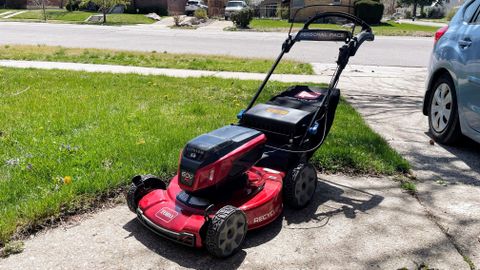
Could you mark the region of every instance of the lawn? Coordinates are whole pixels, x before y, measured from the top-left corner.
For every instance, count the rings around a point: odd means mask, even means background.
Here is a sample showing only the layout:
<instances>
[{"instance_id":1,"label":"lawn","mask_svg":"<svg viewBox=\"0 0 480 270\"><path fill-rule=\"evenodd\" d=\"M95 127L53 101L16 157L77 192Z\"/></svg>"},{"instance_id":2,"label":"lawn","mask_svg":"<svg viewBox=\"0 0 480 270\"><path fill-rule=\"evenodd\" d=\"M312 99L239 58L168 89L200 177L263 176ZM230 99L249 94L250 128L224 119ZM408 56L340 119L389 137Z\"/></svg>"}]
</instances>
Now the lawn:
<instances>
[{"instance_id":1,"label":"lawn","mask_svg":"<svg viewBox=\"0 0 480 270\"><path fill-rule=\"evenodd\" d=\"M211 56L199 55L177 54L158 52L141 52L89 49L82 49L42 46L5 45L0 47L0 59L28 60L49 61L56 61L99 64L131 65L136 66L164 68L193 69L198 70L230 71L249 72L267 72L272 64L272 60L264 59L258 59L240 58L224 56ZM310 64L286 60L280 63L275 73L305 74L313 74L313 70Z\"/></svg>"},{"instance_id":2,"label":"lawn","mask_svg":"<svg viewBox=\"0 0 480 270\"><path fill-rule=\"evenodd\" d=\"M235 114L244 108L258 85L259 81L245 81L207 77L186 79L161 76L145 76L130 74L100 74L69 71L1 68L0 73L0 188L0 246L14 234L43 222L49 218L84 207L96 197L127 185L133 175L141 173L154 173L165 179L174 174L177 165L179 152L187 141L203 133L236 121ZM371 130L352 107L342 101L338 108L336 121L331 132L324 145L314 156L314 163L328 172L343 172L369 174L395 174L405 172L410 166L382 138ZM271 83L262 99L285 88L286 84Z\"/></svg>"},{"instance_id":3,"label":"lawn","mask_svg":"<svg viewBox=\"0 0 480 270\"><path fill-rule=\"evenodd\" d=\"M75 23L84 23L86 19L92 15L99 14L94 12L76 11L70 12L66 10L60 9L55 9L51 10L46 10L47 21L55 21ZM113 25L124 24L150 24L155 22L155 20L146 17L142 14L107 14L107 24ZM44 19L43 10L31 10L24 13L15 16L9 19L14 20L24 20L43 21Z\"/></svg>"},{"instance_id":4,"label":"lawn","mask_svg":"<svg viewBox=\"0 0 480 270\"><path fill-rule=\"evenodd\" d=\"M375 34L381 36L433 36L438 29L437 27L415 25L411 24L400 24L392 21L389 21L372 27ZM250 27L255 30L262 31L287 31L291 24L284 20L256 19L255 19L250 23ZM319 26L329 29L334 28L338 28L339 26L331 24L316 24ZM299 23L294 23L295 31L303 27L303 24Z\"/></svg>"}]
</instances>

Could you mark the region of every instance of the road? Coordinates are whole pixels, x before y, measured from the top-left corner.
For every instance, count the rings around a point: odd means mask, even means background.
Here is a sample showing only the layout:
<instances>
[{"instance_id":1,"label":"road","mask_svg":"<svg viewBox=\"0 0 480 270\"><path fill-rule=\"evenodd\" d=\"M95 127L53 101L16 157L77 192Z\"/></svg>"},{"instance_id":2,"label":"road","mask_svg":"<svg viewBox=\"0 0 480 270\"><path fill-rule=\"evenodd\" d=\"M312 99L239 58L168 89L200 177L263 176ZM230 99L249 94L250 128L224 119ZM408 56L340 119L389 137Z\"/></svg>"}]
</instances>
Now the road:
<instances>
[{"instance_id":1,"label":"road","mask_svg":"<svg viewBox=\"0 0 480 270\"><path fill-rule=\"evenodd\" d=\"M71 47L116 49L182 53L189 53L230 55L244 57L258 57L275 58L279 52L287 33L253 32L203 31L195 30L177 30L161 28L154 25L140 26L102 26L6 22L0 22L0 44L35 44L58 45ZM431 38L395 37L377 37L374 42L366 42L354 58L350 59L352 64L388 66L425 67L428 63L428 59L433 43ZM322 43L302 42L294 47L286 58L307 62L332 63L336 60L340 43L326 42Z\"/></svg>"}]
</instances>

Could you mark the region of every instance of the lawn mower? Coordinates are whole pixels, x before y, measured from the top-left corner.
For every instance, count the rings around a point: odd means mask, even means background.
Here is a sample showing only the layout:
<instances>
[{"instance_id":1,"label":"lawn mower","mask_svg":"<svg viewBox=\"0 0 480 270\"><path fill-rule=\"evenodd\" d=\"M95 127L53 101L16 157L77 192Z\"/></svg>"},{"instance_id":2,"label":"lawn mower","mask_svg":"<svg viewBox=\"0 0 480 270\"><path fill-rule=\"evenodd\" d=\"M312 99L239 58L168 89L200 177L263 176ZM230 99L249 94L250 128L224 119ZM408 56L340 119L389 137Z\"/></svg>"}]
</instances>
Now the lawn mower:
<instances>
[{"instance_id":1,"label":"lawn mower","mask_svg":"<svg viewBox=\"0 0 480 270\"><path fill-rule=\"evenodd\" d=\"M155 175L139 175L134 177L127 193L127 204L143 225L164 238L192 247L204 247L214 256L227 257L239 250L248 231L265 226L275 220L282 212L284 204L296 209L304 208L313 198L317 183L317 171L309 161L316 150L322 145L332 125L341 92L336 87L338 80L350 57L354 56L364 41L373 41L374 37L370 26L358 18L347 13L326 12L312 16L296 34L292 34L292 26L278 57L247 107L238 114L238 122L199 136L188 142L180 154L178 170L168 185ZM288 53L294 44L302 41L332 41L343 42L338 55L337 66L329 85L324 88L301 85L292 86L264 103L255 103L284 54ZM351 26L351 30L312 28L319 23L332 20ZM361 31L355 36L355 26L361 26Z\"/></svg>"}]
</instances>

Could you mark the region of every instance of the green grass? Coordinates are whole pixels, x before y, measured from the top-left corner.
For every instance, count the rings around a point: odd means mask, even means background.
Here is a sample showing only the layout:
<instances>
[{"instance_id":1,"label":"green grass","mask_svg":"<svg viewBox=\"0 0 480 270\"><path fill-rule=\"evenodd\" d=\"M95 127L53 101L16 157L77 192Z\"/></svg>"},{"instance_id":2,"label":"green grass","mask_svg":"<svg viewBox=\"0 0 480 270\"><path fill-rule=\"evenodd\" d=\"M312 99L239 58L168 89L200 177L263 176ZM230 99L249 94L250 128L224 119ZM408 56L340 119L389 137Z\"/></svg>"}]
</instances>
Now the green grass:
<instances>
[{"instance_id":1,"label":"green grass","mask_svg":"<svg viewBox=\"0 0 480 270\"><path fill-rule=\"evenodd\" d=\"M47 21L48 20L70 21L73 22L84 22L87 18L96 13L89 12L77 11L69 12L65 10L59 10L46 10ZM24 19L31 20L44 20L43 10L31 10L24 13L15 16L10 19L20 20Z\"/></svg>"},{"instance_id":2,"label":"green grass","mask_svg":"<svg viewBox=\"0 0 480 270\"><path fill-rule=\"evenodd\" d=\"M66 10L60 9L55 9L51 10L46 10L47 21L56 21L76 23L84 23L86 19L92 15L99 14L94 12L76 11L70 12ZM142 14L107 14L107 24L113 25L126 24L150 24L155 22L155 20L146 17ZM43 21L44 19L43 10L31 10L24 13L15 16L9 19L14 20L24 20Z\"/></svg>"},{"instance_id":3,"label":"green grass","mask_svg":"<svg viewBox=\"0 0 480 270\"><path fill-rule=\"evenodd\" d=\"M422 26L410 24L402 24L396 23L392 21L389 21L376 26L371 26L375 34L381 36L433 36L438 29L437 27L426 26ZM255 19L250 23L250 27L255 30L262 31L287 31L291 24L284 20L256 19ZM328 24L321 24L322 27L329 29L334 28L338 28L338 25ZM293 27L297 30L304 26L300 23L295 23Z\"/></svg>"},{"instance_id":4,"label":"green grass","mask_svg":"<svg viewBox=\"0 0 480 270\"><path fill-rule=\"evenodd\" d=\"M44 220L81 207L94 198L127 184L134 174L154 173L163 178L171 176L176 171L179 152L187 141L201 134L236 121L236 113L245 107L260 82L206 77L200 78L176 78L161 76L145 76L130 74L101 74L69 71L2 68L0 74L0 179L0 247L17 231L37 225ZM396 174L408 170L409 164L392 150L382 138L371 130L353 108L342 100L337 111L337 116L332 130L324 145L314 156L313 162L327 171L382 174ZM286 88L286 84L272 83L267 86L263 99Z\"/></svg>"},{"instance_id":5,"label":"green grass","mask_svg":"<svg viewBox=\"0 0 480 270\"><path fill-rule=\"evenodd\" d=\"M212 56L180 54L174 54L158 52L140 52L124 51L89 49L79 49L58 47L40 46L5 45L0 47L0 59L27 60L50 61L56 61L99 64L131 65L136 66L164 68L193 69L198 70L230 71L247 72L267 72L272 64L272 60L262 59L239 58L224 56ZM275 73L306 74L313 74L313 70L310 64L286 60L279 64Z\"/></svg>"}]
</instances>

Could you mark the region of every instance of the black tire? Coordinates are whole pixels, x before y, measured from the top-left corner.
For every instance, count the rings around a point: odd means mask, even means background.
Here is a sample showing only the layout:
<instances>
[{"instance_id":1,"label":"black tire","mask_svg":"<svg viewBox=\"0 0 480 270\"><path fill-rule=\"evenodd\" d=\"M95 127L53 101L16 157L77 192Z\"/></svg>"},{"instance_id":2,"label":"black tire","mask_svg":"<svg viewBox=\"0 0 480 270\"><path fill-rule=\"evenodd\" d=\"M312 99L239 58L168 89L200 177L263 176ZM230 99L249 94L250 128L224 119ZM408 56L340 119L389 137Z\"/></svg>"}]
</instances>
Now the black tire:
<instances>
[{"instance_id":1,"label":"black tire","mask_svg":"<svg viewBox=\"0 0 480 270\"><path fill-rule=\"evenodd\" d=\"M229 19L229 17L227 16L225 16L225 20L228 21Z\"/></svg>"},{"instance_id":2,"label":"black tire","mask_svg":"<svg viewBox=\"0 0 480 270\"><path fill-rule=\"evenodd\" d=\"M453 144L459 140L461 136L461 131L458 112L458 106L456 93L454 84L450 76L445 74L437 78L432 87L429 97L429 101L427 109L428 111L428 120L430 133L435 141L444 144ZM434 108L440 106L441 107L436 99L437 94L442 95L441 89L448 89L444 86L447 86L451 96L451 103L445 105L446 108L450 107L450 115L448 119Z\"/></svg>"},{"instance_id":3,"label":"black tire","mask_svg":"<svg viewBox=\"0 0 480 270\"><path fill-rule=\"evenodd\" d=\"M224 258L230 256L238 251L241 247L245 238L248 228L247 219L245 213L241 210L233 206L227 205L220 209L215 215L208 226L205 242L206 249L213 255L220 258Z\"/></svg>"},{"instance_id":4,"label":"black tire","mask_svg":"<svg viewBox=\"0 0 480 270\"><path fill-rule=\"evenodd\" d=\"M132 212L136 213L138 206L139 201L147 194L153 190L158 189L166 189L166 184L160 179L152 175L136 175L132 180L133 183L130 186L127 192L126 197L127 204L129 208Z\"/></svg>"},{"instance_id":5,"label":"black tire","mask_svg":"<svg viewBox=\"0 0 480 270\"><path fill-rule=\"evenodd\" d=\"M314 195L317 184L317 174L315 169L313 165L309 163L305 164L302 163L287 173L287 175L284 180L283 191L283 195L285 203L291 207L296 209L300 209L305 207L309 204L312 199Z\"/></svg>"}]
</instances>

